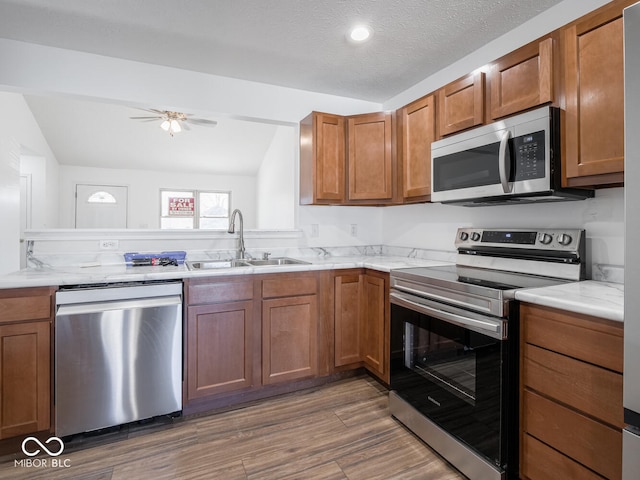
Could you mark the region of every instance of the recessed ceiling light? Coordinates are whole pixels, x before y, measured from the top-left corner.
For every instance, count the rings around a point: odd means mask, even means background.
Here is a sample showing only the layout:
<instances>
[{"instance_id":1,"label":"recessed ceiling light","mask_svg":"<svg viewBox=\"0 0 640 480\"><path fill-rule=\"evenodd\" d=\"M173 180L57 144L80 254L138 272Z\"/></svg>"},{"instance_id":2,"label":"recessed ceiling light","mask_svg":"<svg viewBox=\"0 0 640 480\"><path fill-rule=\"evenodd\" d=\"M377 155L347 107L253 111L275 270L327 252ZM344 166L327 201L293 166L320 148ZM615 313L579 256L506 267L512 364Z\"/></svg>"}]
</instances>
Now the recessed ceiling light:
<instances>
[{"instance_id":1,"label":"recessed ceiling light","mask_svg":"<svg viewBox=\"0 0 640 480\"><path fill-rule=\"evenodd\" d=\"M367 40L371 37L372 31L369 27L360 25L351 29L349 33L348 38L354 42L361 43Z\"/></svg>"}]
</instances>

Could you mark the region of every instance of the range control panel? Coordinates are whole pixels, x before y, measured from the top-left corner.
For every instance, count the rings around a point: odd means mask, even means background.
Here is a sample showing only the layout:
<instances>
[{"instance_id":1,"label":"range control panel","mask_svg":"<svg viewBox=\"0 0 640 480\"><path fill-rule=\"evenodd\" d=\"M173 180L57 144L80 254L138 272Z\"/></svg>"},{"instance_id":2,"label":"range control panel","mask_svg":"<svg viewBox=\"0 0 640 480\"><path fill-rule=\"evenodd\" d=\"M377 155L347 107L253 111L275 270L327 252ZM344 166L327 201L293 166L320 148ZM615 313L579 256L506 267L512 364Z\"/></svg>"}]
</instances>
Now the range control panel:
<instances>
[{"instance_id":1,"label":"range control panel","mask_svg":"<svg viewBox=\"0 0 640 480\"><path fill-rule=\"evenodd\" d=\"M585 231L580 229L485 229L468 227L470 228L458 228L455 243L456 249L471 249L481 247L492 247L497 248L549 250L562 251L578 251L584 240Z\"/></svg>"}]
</instances>

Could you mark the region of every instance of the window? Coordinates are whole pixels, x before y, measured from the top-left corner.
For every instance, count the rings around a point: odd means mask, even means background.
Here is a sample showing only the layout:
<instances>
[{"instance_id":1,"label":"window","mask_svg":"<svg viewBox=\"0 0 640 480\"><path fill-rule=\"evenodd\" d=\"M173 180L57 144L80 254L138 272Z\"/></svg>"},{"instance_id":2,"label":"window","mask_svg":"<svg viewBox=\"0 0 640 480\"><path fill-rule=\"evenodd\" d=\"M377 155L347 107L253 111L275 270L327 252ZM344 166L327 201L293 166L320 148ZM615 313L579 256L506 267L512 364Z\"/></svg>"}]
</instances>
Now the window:
<instances>
[{"instance_id":1,"label":"window","mask_svg":"<svg viewBox=\"0 0 640 480\"><path fill-rule=\"evenodd\" d=\"M220 191L174 190L161 189L161 208L160 229L227 229L230 215L230 200L231 192Z\"/></svg>"}]
</instances>

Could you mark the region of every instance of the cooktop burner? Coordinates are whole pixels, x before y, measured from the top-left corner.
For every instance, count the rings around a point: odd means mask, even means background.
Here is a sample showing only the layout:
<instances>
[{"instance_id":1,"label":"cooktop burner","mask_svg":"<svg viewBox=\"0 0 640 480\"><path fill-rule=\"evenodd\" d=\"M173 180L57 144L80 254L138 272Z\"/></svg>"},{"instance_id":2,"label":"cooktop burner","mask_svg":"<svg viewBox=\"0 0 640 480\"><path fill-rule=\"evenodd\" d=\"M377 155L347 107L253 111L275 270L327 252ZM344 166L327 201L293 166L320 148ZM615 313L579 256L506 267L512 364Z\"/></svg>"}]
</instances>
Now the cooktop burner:
<instances>
[{"instance_id":1,"label":"cooktop burner","mask_svg":"<svg viewBox=\"0 0 640 480\"><path fill-rule=\"evenodd\" d=\"M566 283L566 280L543 276L533 275L454 265L426 267L414 267L394 270L394 273L398 274L405 278L410 278L417 281L423 281L436 280L441 282L469 284L487 288L506 291L523 288L534 288Z\"/></svg>"}]
</instances>

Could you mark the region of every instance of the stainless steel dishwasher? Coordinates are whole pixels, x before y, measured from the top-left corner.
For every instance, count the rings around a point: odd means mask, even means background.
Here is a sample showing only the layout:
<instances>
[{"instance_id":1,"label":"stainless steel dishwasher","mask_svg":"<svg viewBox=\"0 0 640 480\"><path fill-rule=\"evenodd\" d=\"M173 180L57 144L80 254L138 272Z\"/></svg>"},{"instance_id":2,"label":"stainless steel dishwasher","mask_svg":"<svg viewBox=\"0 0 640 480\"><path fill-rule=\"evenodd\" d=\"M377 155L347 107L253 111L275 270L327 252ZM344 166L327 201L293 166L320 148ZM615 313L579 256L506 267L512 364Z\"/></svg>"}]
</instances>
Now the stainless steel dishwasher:
<instances>
[{"instance_id":1,"label":"stainless steel dishwasher","mask_svg":"<svg viewBox=\"0 0 640 480\"><path fill-rule=\"evenodd\" d=\"M78 287L61 290L56 295L55 352L55 430L58 437L96 430L181 411L182 404L182 284L177 282L167 283L148 283Z\"/></svg>"}]
</instances>

